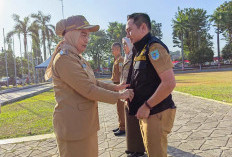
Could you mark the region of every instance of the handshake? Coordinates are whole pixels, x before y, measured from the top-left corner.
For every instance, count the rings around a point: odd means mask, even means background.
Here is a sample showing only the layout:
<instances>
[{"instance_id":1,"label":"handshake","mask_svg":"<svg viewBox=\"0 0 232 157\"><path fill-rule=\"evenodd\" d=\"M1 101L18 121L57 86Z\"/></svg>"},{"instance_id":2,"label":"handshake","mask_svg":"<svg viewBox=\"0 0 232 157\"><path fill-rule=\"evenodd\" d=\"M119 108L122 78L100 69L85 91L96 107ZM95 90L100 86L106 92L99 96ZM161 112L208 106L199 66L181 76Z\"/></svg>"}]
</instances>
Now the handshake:
<instances>
[{"instance_id":1,"label":"handshake","mask_svg":"<svg viewBox=\"0 0 232 157\"><path fill-rule=\"evenodd\" d=\"M134 94L133 89L125 89L131 85L124 83L120 83L122 84L116 85L115 89L116 91L120 91L119 99L125 100L129 99L130 102L133 98L134 96Z\"/></svg>"}]
</instances>

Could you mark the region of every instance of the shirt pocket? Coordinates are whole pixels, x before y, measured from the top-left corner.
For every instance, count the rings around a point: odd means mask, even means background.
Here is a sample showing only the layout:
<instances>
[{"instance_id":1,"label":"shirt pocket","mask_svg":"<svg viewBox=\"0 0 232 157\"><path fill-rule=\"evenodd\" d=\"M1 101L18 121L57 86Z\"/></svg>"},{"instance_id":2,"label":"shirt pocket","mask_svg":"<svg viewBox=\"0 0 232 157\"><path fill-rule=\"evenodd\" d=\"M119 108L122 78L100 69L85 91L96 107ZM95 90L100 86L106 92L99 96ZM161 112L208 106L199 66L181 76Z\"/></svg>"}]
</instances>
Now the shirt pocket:
<instances>
[{"instance_id":1,"label":"shirt pocket","mask_svg":"<svg viewBox=\"0 0 232 157\"><path fill-rule=\"evenodd\" d=\"M135 79L138 83L146 81L147 77L147 72L146 74L147 69L147 65L146 61L136 61L134 67L134 75Z\"/></svg>"}]
</instances>

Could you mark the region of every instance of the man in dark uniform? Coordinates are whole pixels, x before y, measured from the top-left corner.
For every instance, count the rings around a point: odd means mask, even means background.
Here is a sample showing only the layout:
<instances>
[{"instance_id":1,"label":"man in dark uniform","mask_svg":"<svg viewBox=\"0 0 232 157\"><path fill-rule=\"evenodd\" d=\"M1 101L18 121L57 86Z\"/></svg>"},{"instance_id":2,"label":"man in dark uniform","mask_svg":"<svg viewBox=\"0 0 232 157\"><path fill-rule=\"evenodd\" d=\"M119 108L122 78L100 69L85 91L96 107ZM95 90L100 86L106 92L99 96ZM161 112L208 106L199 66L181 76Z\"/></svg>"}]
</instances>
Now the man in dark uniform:
<instances>
[{"instance_id":1,"label":"man in dark uniform","mask_svg":"<svg viewBox=\"0 0 232 157\"><path fill-rule=\"evenodd\" d=\"M175 117L176 109L175 105L172 99L171 93L176 86L175 79L173 71L173 65L169 53L167 46L161 41L155 37L152 36L150 32L151 28L151 24L150 19L148 15L143 13L135 13L128 16L127 21L126 28L127 36L131 41L134 45L133 52L134 56L132 65L130 69L127 82L134 91L134 97L128 106L130 115L135 115L139 120L140 125L140 129L143 139L143 141L148 157L167 157L167 136L170 132L173 126L174 121Z\"/></svg>"}]
</instances>

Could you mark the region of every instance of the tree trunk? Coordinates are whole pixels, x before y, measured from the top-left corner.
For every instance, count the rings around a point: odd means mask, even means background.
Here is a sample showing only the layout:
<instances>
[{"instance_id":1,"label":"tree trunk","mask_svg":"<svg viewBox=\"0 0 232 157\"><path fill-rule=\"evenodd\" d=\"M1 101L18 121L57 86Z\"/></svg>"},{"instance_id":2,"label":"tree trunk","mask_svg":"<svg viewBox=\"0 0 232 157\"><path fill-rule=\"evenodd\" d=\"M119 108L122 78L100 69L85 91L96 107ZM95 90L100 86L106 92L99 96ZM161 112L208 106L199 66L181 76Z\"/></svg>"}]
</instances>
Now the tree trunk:
<instances>
[{"instance_id":1,"label":"tree trunk","mask_svg":"<svg viewBox=\"0 0 232 157\"><path fill-rule=\"evenodd\" d=\"M44 60L46 60L47 59L46 54L46 48L45 39L46 41L45 33L46 32L42 31L42 34L43 38L42 36L43 40L42 42L43 42L44 56Z\"/></svg>"},{"instance_id":2,"label":"tree trunk","mask_svg":"<svg viewBox=\"0 0 232 157\"><path fill-rule=\"evenodd\" d=\"M220 67L220 44L219 31L219 27L218 25L217 32L217 42L218 56L218 67Z\"/></svg>"},{"instance_id":3,"label":"tree trunk","mask_svg":"<svg viewBox=\"0 0 232 157\"><path fill-rule=\"evenodd\" d=\"M22 78L23 80L23 64L22 57L23 59L22 54L21 44L21 40L20 33L18 36L20 44L20 48L21 62L21 67L22 73L21 71ZM24 81L23 84L24 86Z\"/></svg>"},{"instance_id":4,"label":"tree trunk","mask_svg":"<svg viewBox=\"0 0 232 157\"><path fill-rule=\"evenodd\" d=\"M51 55L51 43L52 42L48 41L48 46L50 57Z\"/></svg>"},{"instance_id":5,"label":"tree trunk","mask_svg":"<svg viewBox=\"0 0 232 157\"><path fill-rule=\"evenodd\" d=\"M183 35L181 35L181 48L182 62L182 70L184 70L184 56L183 43Z\"/></svg>"},{"instance_id":6,"label":"tree trunk","mask_svg":"<svg viewBox=\"0 0 232 157\"><path fill-rule=\"evenodd\" d=\"M24 58L27 58L27 36L28 35L24 34Z\"/></svg>"}]
</instances>

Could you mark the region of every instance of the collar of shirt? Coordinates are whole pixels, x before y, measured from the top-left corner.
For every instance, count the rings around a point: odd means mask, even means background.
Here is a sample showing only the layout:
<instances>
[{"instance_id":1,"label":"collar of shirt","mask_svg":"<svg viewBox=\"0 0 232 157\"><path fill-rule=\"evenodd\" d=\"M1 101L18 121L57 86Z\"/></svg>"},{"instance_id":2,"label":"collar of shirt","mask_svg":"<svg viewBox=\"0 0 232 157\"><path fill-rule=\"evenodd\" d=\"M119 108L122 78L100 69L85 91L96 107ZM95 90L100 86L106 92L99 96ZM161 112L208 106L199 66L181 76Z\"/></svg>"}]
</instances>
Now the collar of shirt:
<instances>
[{"instance_id":1,"label":"collar of shirt","mask_svg":"<svg viewBox=\"0 0 232 157\"><path fill-rule=\"evenodd\" d=\"M148 32L148 34L144 36L141 40L135 43L134 42L134 46L137 52L140 53L144 47L151 38L152 37L150 32L149 34Z\"/></svg>"}]
</instances>

